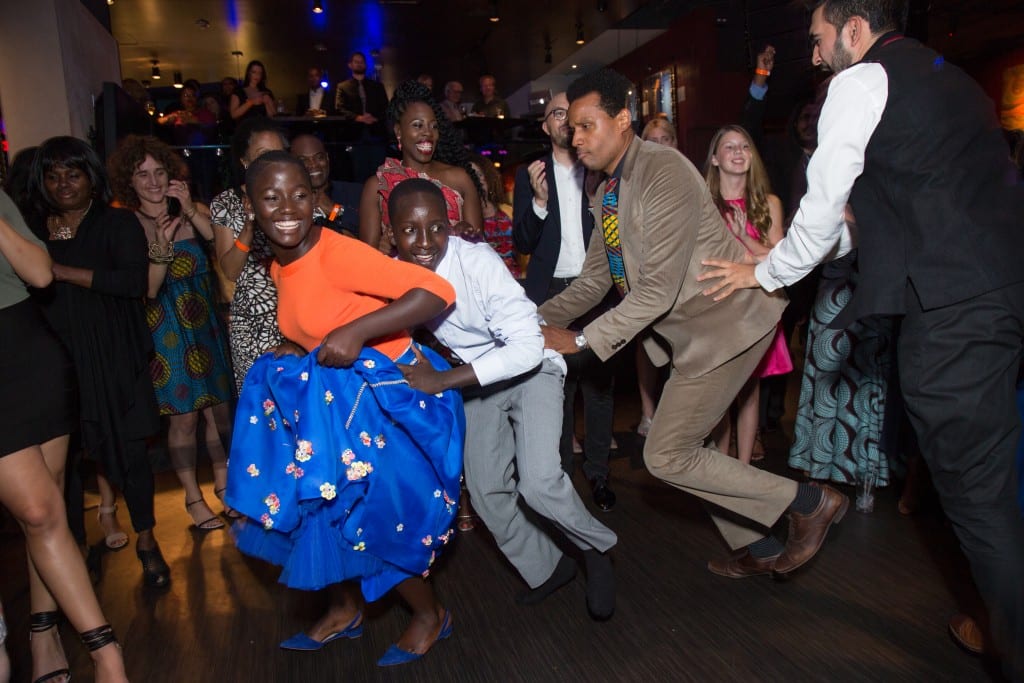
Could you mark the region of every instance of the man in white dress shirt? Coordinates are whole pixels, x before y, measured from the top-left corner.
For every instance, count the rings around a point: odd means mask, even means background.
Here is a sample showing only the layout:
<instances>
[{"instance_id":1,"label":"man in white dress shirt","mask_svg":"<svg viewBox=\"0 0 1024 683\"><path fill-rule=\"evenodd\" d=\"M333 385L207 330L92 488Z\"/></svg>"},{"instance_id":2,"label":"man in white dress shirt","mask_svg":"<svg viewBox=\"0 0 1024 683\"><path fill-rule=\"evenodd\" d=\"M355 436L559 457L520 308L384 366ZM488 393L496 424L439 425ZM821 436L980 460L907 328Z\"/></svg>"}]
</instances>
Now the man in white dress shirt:
<instances>
[{"instance_id":1,"label":"man in white dress shirt","mask_svg":"<svg viewBox=\"0 0 1024 683\"><path fill-rule=\"evenodd\" d=\"M533 510L553 522L583 553L587 578L587 606L594 619L609 619L615 608L614 576L608 551L618 542L615 534L589 514L560 463L559 445L562 423L562 384L566 367L559 354L545 349L536 309L490 247L450 237L444 198L436 184L415 178L399 184L388 199L392 225L386 229L401 259L429 268L449 281L457 291L454 307L427 325L437 339L465 363L445 372L436 372L427 362L401 368L410 385L430 394L449 388L473 388L463 393L466 416L465 476L476 510L507 557L531 588L516 599L521 604L536 604L573 579L577 567L520 508L519 497Z\"/></svg>"}]
</instances>

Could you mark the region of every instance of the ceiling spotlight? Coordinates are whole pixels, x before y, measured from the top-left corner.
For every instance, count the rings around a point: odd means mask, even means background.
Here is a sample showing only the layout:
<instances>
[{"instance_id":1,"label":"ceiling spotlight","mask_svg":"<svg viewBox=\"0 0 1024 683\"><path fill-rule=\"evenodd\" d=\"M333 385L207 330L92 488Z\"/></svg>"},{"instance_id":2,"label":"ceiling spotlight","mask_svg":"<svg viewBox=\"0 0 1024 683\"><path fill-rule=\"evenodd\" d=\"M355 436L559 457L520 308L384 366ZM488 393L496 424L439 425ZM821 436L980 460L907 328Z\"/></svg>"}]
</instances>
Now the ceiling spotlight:
<instances>
[{"instance_id":1,"label":"ceiling spotlight","mask_svg":"<svg viewBox=\"0 0 1024 683\"><path fill-rule=\"evenodd\" d=\"M173 81L174 79L173 87L177 89L182 89L183 85L182 72L176 70L173 74Z\"/></svg>"},{"instance_id":2,"label":"ceiling spotlight","mask_svg":"<svg viewBox=\"0 0 1024 683\"><path fill-rule=\"evenodd\" d=\"M500 15L498 9L498 4L497 0L492 3L492 9L489 18L489 22L496 23L500 21Z\"/></svg>"},{"instance_id":3,"label":"ceiling spotlight","mask_svg":"<svg viewBox=\"0 0 1024 683\"><path fill-rule=\"evenodd\" d=\"M576 36L575 43L578 45L584 45L585 41L583 26L581 21L577 21L576 26Z\"/></svg>"},{"instance_id":4,"label":"ceiling spotlight","mask_svg":"<svg viewBox=\"0 0 1024 683\"><path fill-rule=\"evenodd\" d=\"M115 1L116 0L106 0L106 4L109 6L113 5Z\"/></svg>"},{"instance_id":5,"label":"ceiling spotlight","mask_svg":"<svg viewBox=\"0 0 1024 683\"><path fill-rule=\"evenodd\" d=\"M572 64L571 67L571 69L577 69L578 67L578 65L576 64Z\"/></svg>"},{"instance_id":6,"label":"ceiling spotlight","mask_svg":"<svg viewBox=\"0 0 1024 683\"><path fill-rule=\"evenodd\" d=\"M155 59L150 60L152 65L151 76L152 80L159 80L161 77L159 65L159 60Z\"/></svg>"},{"instance_id":7,"label":"ceiling spotlight","mask_svg":"<svg viewBox=\"0 0 1024 683\"><path fill-rule=\"evenodd\" d=\"M324 12L323 3L322 5L322 0L315 0L312 9L313 13L320 14Z\"/></svg>"}]
</instances>

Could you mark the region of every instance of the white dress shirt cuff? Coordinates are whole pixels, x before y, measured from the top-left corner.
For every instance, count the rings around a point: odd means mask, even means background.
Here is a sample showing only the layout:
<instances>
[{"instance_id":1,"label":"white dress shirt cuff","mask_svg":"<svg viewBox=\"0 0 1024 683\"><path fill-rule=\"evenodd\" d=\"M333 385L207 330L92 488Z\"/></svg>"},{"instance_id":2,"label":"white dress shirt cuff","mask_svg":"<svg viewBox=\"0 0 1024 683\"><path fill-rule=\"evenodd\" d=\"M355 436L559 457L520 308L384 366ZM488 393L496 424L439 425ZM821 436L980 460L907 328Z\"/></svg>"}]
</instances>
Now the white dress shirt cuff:
<instances>
[{"instance_id":1,"label":"white dress shirt cuff","mask_svg":"<svg viewBox=\"0 0 1024 683\"><path fill-rule=\"evenodd\" d=\"M548 214L548 210L544 207L540 207L534 198L531 202L534 213L540 220L546 220Z\"/></svg>"}]
</instances>

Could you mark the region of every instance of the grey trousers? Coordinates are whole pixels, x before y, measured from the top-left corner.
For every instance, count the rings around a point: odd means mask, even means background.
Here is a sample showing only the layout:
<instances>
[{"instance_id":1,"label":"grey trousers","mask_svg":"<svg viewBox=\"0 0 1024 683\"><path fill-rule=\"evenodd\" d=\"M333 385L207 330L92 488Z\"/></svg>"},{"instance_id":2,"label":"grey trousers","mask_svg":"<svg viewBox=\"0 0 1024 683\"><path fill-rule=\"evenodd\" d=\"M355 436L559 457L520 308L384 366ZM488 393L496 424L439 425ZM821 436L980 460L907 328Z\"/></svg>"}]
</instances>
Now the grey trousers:
<instances>
[{"instance_id":1,"label":"grey trousers","mask_svg":"<svg viewBox=\"0 0 1024 683\"><path fill-rule=\"evenodd\" d=\"M500 549L531 587L537 587L550 577L562 555L557 546L520 508L520 498L536 512L550 520L578 547L604 552L616 544L617 536L589 513L576 492L569 476L561 468L559 441L562 428L563 374L560 368L546 359L538 370L496 386L483 388L479 394L464 400L467 425L465 449L465 479L476 511L493 535Z\"/></svg>"},{"instance_id":2,"label":"grey trousers","mask_svg":"<svg viewBox=\"0 0 1024 683\"><path fill-rule=\"evenodd\" d=\"M671 485L699 497L733 514L721 515L711 510L712 518L730 548L736 549L763 538L796 496L797 485L795 481L766 472L703 445L711 431L721 419L743 385L756 368L771 343L775 329L738 356L708 373L694 378L686 378L673 370L663 390L644 449L644 460L651 474Z\"/></svg>"}]
</instances>

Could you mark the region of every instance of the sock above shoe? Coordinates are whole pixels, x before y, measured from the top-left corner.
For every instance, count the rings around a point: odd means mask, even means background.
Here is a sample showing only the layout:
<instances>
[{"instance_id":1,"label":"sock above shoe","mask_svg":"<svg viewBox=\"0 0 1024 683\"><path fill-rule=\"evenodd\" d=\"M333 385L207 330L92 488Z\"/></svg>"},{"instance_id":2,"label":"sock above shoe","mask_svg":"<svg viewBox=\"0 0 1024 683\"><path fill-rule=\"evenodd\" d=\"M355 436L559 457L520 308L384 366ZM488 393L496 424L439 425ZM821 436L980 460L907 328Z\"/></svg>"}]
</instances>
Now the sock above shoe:
<instances>
[{"instance_id":1,"label":"sock above shoe","mask_svg":"<svg viewBox=\"0 0 1024 683\"><path fill-rule=\"evenodd\" d=\"M747 548L753 558L760 559L764 559L780 555L784 549L784 545L774 535L768 535L761 539L748 545Z\"/></svg>"},{"instance_id":2,"label":"sock above shoe","mask_svg":"<svg viewBox=\"0 0 1024 683\"><path fill-rule=\"evenodd\" d=\"M789 506L790 511L803 515L808 515L814 512L818 507L821 501L823 493L821 489L809 483L802 482L798 484L797 494L795 498Z\"/></svg>"}]
</instances>

